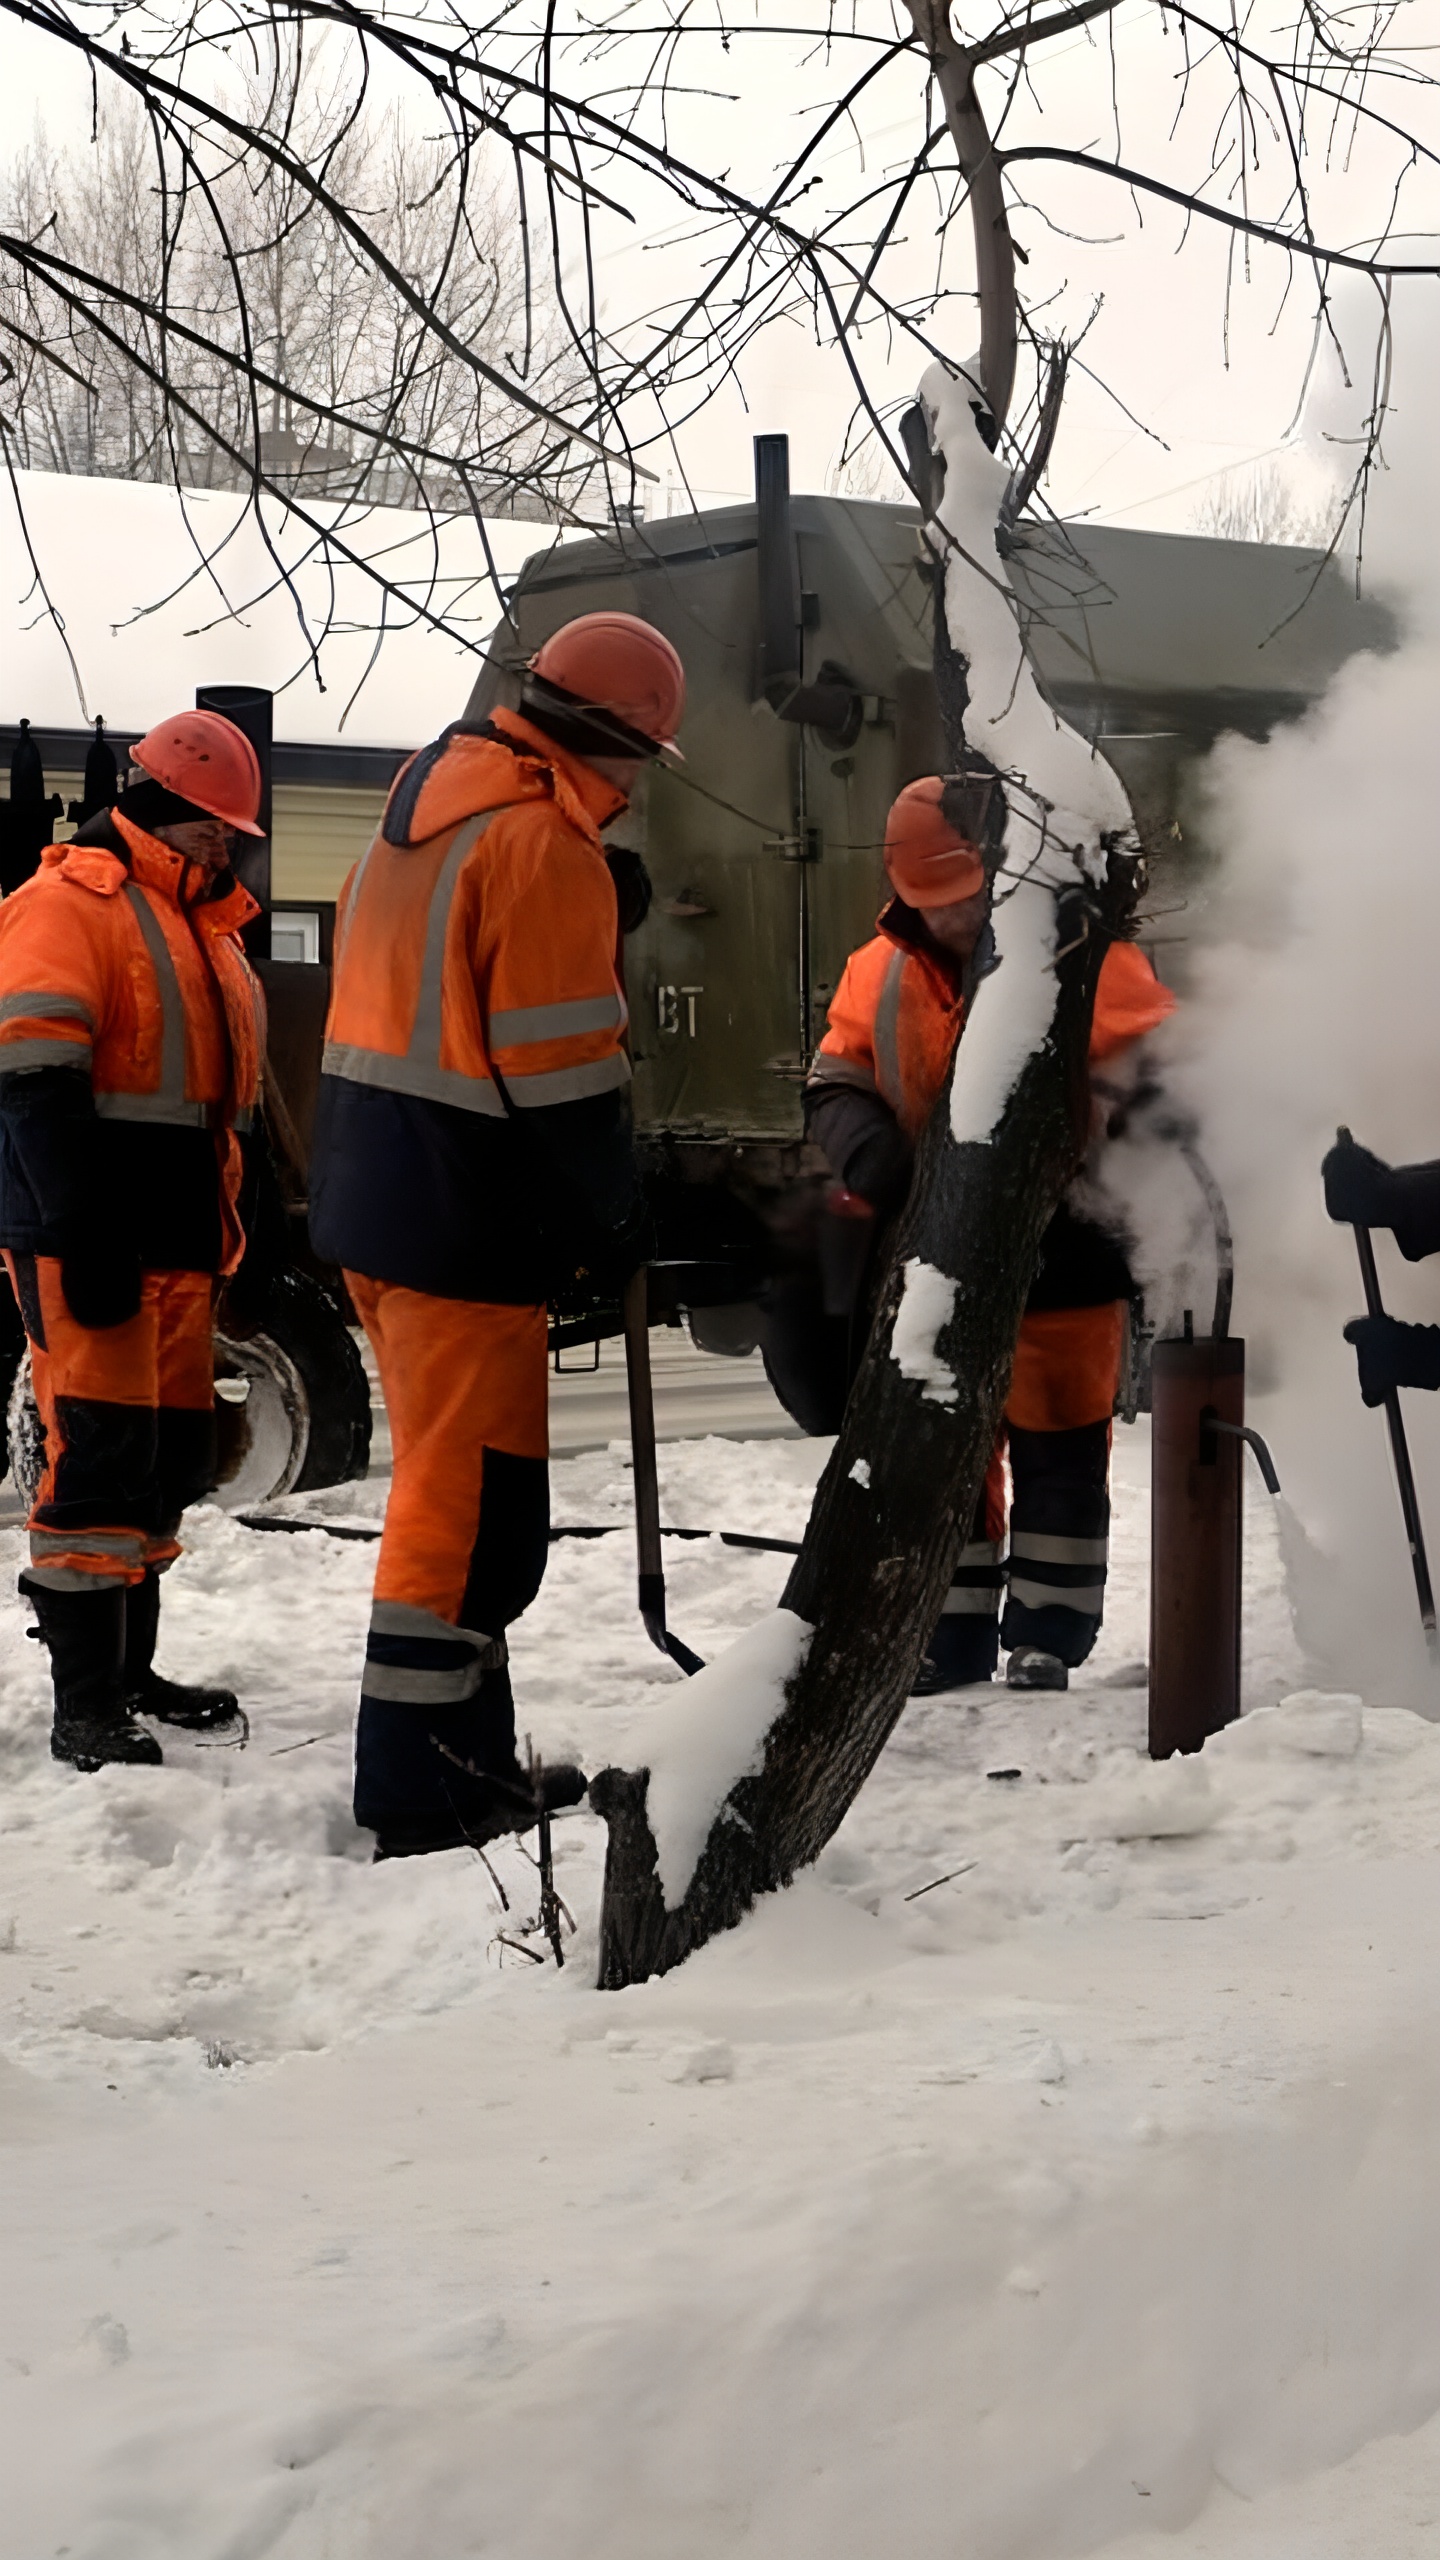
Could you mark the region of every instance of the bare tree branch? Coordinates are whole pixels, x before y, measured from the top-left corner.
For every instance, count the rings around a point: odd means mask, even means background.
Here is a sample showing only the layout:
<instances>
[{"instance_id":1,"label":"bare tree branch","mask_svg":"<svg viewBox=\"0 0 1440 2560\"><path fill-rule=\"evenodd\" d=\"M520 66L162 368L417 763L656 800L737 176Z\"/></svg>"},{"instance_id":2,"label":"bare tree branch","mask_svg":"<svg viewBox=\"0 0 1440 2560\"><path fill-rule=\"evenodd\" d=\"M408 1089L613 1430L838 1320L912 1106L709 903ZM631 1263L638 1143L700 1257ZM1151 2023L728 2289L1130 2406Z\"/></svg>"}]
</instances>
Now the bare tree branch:
<instances>
[{"instance_id":1,"label":"bare tree branch","mask_svg":"<svg viewBox=\"0 0 1440 2560\"><path fill-rule=\"evenodd\" d=\"M1242 215L1135 170L1059 146L1029 145L1012 148L1001 156L1005 165L1023 161L1061 163L1099 174L1175 204L1188 212L1312 262L1318 267L1332 267L1377 277L1440 275L1440 258L1424 261L1401 261L1327 247L1304 237L1288 234L1251 216Z\"/></svg>"}]
</instances>

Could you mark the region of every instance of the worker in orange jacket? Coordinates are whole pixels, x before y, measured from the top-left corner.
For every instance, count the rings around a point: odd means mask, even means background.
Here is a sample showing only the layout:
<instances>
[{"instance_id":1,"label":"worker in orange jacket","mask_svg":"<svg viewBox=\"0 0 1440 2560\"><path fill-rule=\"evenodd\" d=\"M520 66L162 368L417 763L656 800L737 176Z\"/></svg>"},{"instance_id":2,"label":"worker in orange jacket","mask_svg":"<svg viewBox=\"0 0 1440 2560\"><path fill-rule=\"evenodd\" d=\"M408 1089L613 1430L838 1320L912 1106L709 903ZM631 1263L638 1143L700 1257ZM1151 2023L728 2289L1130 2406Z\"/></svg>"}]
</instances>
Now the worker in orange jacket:
<instances>
[{"instance_id":1,"label":"worker in orange jacket","mask_svg":"<svg viewBox=\"0 0 1440 2560\"><path fill-rule=\"evenodd\" d=\"M161 722L132 751L134 769L114 808L91 819L68 845L45 849L40 870L0 906L0 1244L27 1331L46 1452L21 1579L50 1655L55 1700L52 1753L82 1769L162 1758L157 1740L135 1717L193 1729L226 1724L238 1711L232 1691L170 1683L154 1671L160 1575L178 1553L179 1518L214 1482L212 1308L219 1280L237 1269L245 1244L241 1202L264 1047L263 995L242 951L240 930L259 909L227 867L236 834L257 834L262 776L250 742L222 715L195 710Z\"/></svg>"},{"instance_id":2,"label":"worker in orange jacket","mask_svg":"<svg viewBox=\"0 0 1440 2560\"><path fill-rule=\"evenodd\" d=\"M393 1433L394 1474L377 1571L357 1727L355 1818L377 1834L376 1857L422 1853L524 1827L534 1818L533 1789L518 1763L505 1631L537 1594L548 1554L547 1299L578 1281L616 1289L644 1257L642 1203L630 1132L624 1000L616 971L617 897L601 838L648 761L669 750L685 703L682 664L657 629L624 613L595 613L568 624L545 643L525 673L519 709L448 729L397 778L379 833L346 885L339 916L312 1172L311 1227L318 1250L340 1263L375 1354ZM574 1768L546 1772L551 1803L577 1802L586 1782Z\"/></svg>"},{"instance_id":3,"label":"worker in orange jacket","mask_svg":"<svg viewBox=\"0 0 1440 2560\"><path fill-rule=\"evenodd\" d=\"M1133 1282L1117 1239L1064 1202L1047 1229L1020 1333L1004 1419L1013 1489L1008 1569L1002 1563L1004 1480L999 1451L916 1686L921 1695L992 1677L1003 1642L1011 1687L1060 1689L1091 1650L1100 1626L1108 1557L1110 1435ZM885 864L894 896L879 920L879 931L846 965L806 1088L806 1124L844 1189L840 1209L864 1203L884 1217L904 1202L916 1140L945 1082L965 1014L961 978L987 920L991 888L982 857L948 820L942 777L926 777L901 792L886 823ZM1122 1099L1138 1041L1168 1016L1175 1002L1134 944L1115 943L1101 966L1090 1044L1092 1102L1108 1114Z\"/></svg>"}]
</instances>

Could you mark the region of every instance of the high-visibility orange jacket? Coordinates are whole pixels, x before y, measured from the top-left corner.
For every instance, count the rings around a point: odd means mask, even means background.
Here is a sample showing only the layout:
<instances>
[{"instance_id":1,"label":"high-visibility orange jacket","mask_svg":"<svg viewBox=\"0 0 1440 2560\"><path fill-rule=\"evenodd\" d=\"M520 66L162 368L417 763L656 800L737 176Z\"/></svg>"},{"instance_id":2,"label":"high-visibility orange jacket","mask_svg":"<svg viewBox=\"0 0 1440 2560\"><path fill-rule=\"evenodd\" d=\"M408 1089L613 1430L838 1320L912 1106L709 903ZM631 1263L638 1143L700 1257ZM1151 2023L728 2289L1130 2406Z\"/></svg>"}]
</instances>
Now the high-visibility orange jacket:
<instances>
[{"instance_id":1,"label":"high-visibility orange jacket","mask_svg":"<svg viewBox=\"0 0 1440 2560\"><path fill-rule=\"evenodd\" d=\"M828 1013L828 1025L808 1081L813 1092L838 1083L880 1094L909 1138L916 1139L946 1079L965 1011L956 976L943 953L905 938L902 919L911 915L895 905L880 919L881 930L849 958ZM1092 1069L1153 1029L1173 1011L1175 1000L1135 944L1113 943L1102 964L1094 1008L1089 1054Z\"/></svg>"},{"instance_id":2,"label":"high-visibility orange jacket","mask_svg":"<svg viewBox=\"0 0 1440 2560\"><path fill-rule=\"evenodd\" d=\"M604 1250L638 1211L628 1131L626 1009L615 968L616 900L599 829L624 803L612 785L517 714L500 711L486 734L449 730L400 774L377 836L350 876L341 900L312 1172L311 1227L319 1251L364 1275L440 1295L515 1303L539 1302Z\"/></svg>"},{"instance_id":3,"label":"high-visibility orange jacket","mask_svg":"<svg viewBox=\"0 0 1440 2560\"><path fill-rule=\"evenodd\" d=\"M850 956L829 1011L828 1025L806 1086L807 1125L843 1181L884 1208L898 1204L908 1178L909 1153L945 1081L964 1017L958 966L928 940L914 911L897 899L883 912L877 936ZM1132 1283L1121 1249L1107 1233L1061 1204L1046 1234L1028 1304L1032 1311L1104 1306L1130 1294ZM1176 1001L1135 945L1114 944L1104 958L1096 997L1089 1054L1092 1073L1168 1017Z\"/></svg>"},{"instance_id":4,"label":"high-visibility orange jacket","mask_svg":"<svg viewBox=\"0 0 1440 2560\"><path fill-rule=\"evenodd\" d=\"M0 1241L18 1251L63 1252L98 1209L90 1187L99 1182L105 1211L149 1265L229 1271L239 1260L243 1239L236 1210L242 1173L241 1140L258 1102L265 1029L263 993L245 957L239 932L259 908L233 880L208 897L206 874L116 811L91 824L82 841L46 850L40 870L0 906Z\"/></svg>"}]
</instances>

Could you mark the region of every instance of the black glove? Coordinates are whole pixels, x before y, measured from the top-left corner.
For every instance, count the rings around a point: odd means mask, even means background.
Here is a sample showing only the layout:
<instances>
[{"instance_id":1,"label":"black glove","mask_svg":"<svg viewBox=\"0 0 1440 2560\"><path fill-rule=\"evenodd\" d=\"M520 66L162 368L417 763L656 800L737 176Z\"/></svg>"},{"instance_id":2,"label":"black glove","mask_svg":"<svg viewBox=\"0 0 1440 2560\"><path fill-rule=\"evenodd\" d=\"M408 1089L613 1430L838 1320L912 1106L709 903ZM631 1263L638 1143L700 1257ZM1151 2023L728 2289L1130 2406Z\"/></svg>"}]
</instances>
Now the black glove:
<instances>
[{"instance_id":1,"label":"black glove","mask_svg":"<svg viewBox=\"0 0 1440 2560\"><path fill-rule=\"evenodd\" d=\"M1385 1315L1357 1318L1344 1327L1344 1337L1356 1350L1362 1399L1367 1406L1378 1406L1392 1390L1404 1386L1431 1390L1440 1389L1440 1327L1405 1323Z\"/></svg>"},{"instance_id":2,"label":"black glove","mask_svg":"<svg viewBox=\"0 0 1440 2560\"><path fill-rule=\"evenodd\" d=\"M1322 1165L1327 1209L1333 1219L1353 1226L1391 1228L1401 1253L1410 1261L1419 1261L1440 1250L1440 1160L1393 1168L1351 1139L1339 1141L1328 1153Z\"/></svg>"},{"instance_id":3,"label":"black glove","mask_svg":"<svg viewBox=\"0 0 1440 2560\"><path fill-rule=\"evenodd\" d=\"M110 1329L132 1320L141 1303L141 1265L138 1251L112 1241L91 1237L73 1247L61 1257L61 1282L65 1300L75 1321L88 1329Z\"/></svg>"},{"instance_id":4,"label":"black glove","mask_svg":"<svg viewBox=\"0 0 1440 2560\"><path fill-rule=\"evenodd\" d=\"M1394 1204L1394 1176L1390 1167L1374 1154L1348 1137L1338 1140L1325 1156L1321 1167L1327 1213L1335 1222L1370 1228L1391 1226Z\"/></svg>"},{"instance_id":5,"label":"black glove","mask_svg":"<svg viewBox=\"0 0 1440 2560\"><path fill-rule=\"evenodd\" d=\"M913 1164L913 1150L888 1105L877 1094L839 1084L808 1089L805 1098L805 1134L821 1148L841 1184L868 1202L883 1218L894 1214L906 1201Z\"/></svg>"},{"instance_id":6,"label":"black glove","mask_svg":"<svg viewBox=\"0 0 1440 2560\"><path fill-rule=\"evenodd\" d=\"M578 1285L601 1299L620 1296L635 1271L655 1259L656 1239L654 1224L643 1203L623 1226L592 1236L576 1275Z\"/></svg>"},{"instance_id":7,"label":"black glove","mask_svg":"<svg viewBox=\"0 0 1440 2560\"><path fill-rule=\"evenodd\" d=\"M652 883L643 859L633 848L616 845L605 848L605 857L616 892L619 924L622 935L629 936L644 923L652 901Z\"/></svg>"},{"instance_id":8,"label":"black glove","mask_svg":"<svg viewBox=\"0 0 1440 2560\"><path fill-rule=\"evenodd\" d=\"M12 1183L27 1222L41 1233L40 1251L60 1258L63 1295L76 1321L89 1329L108 1329L133 1319L141 1300L141 1264L129 1221L130 1204L118 1180L96 1112L88 1072L69 1066L0 1074L0 1148L7 1190Z\"/></svg>"}]
</instances>

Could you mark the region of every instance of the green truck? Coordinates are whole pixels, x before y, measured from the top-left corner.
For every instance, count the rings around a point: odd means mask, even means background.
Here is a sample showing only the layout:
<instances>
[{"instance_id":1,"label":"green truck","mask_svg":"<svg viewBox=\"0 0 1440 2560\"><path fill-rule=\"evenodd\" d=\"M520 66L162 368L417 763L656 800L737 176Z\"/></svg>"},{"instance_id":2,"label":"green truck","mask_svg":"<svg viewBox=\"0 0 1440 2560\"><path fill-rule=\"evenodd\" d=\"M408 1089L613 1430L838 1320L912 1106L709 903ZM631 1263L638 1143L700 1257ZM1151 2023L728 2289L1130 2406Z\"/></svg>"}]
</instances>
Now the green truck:
<instances>
[{"instance_id":1,"label":"green truck","mask_svg":"<svg viewBox=\"0 0 1440 2560\"><path fill-rule=\"evenodd\" d=\"M509 696L519 668L548 633L580 612L618 607L654 622L680 650L689 678L683 766L651 768L617 836L641 853L654 883L649 917L626 944L637 1130L670 1242L654 1280L651 1310L715 1351L749 1351L764 1334L763 1302L803 1281L813 1255L823 1166L803 1140L800 1088L846 955L869 934L884 896L881 850L886 810L903 783L944 763L932 666L932 604L918 508L788 492L784 438L759 438L755 501L554 545L528 562L466 712L475 719ZM1120 773L1151 860L1152 957L1183 988L1187 949L1204 936L1209 845L1197 772L1225 731L1258 739L1306 710L1349 656L1394 645L1392 620L1335 562L1309 551L1097 526L1022 522L1004 537L1003 569L1016 595L1016 635L1054 706ZM313 1321L302 1348L235 1347L227 1386L231 1483L247 1497L360 1470L368 1440L351 1342L328 1363ZM322 960L266 963L275 1072L292 1126L311 1125L326 979ZM360 843L338 849L316 946L328 953L334 894ZM569 1340L586 1335L587 1318L561 1311Z\"/></svg>"},{"instance_id":2,"label":"green truck","mask_svg":"<svg viewBox=\"0 0 1440 2560\"><path fill-rule=\"evenodd\" d=\"M655 888L650 916L628 945L638 1127L682 1144L792 1144L799 1136L798 1089L846 956L870 931L884 895L880 851L887 808L902 784L944 762L932 674L932 615L915 508L806 495L789 500L778 532L751 505L674 518L555 548L526 564L513 597L515 624L470 697L470 718L504 698L508 676L556 627L579 612L618 607L656 623L680 651L689 676L683 767L652 769L619 836L642 852ZM1025 525L1010 538L1004 568L1016 595L1017 633L1050 700L1120 773L1151 859L1158 905L1201 897L1208 854L1192 787L1197 763L1226 730L1257 738L1303 712L1352 653L1392 646L1393 628L1382 606L1355 596L1341 567L1312 552L1106 527ZM777 582L767 548L789 548L800 696L845 697L845 715L827 728L779 714L766 695L762 599Z\"/></svg>"}]
</instances>

